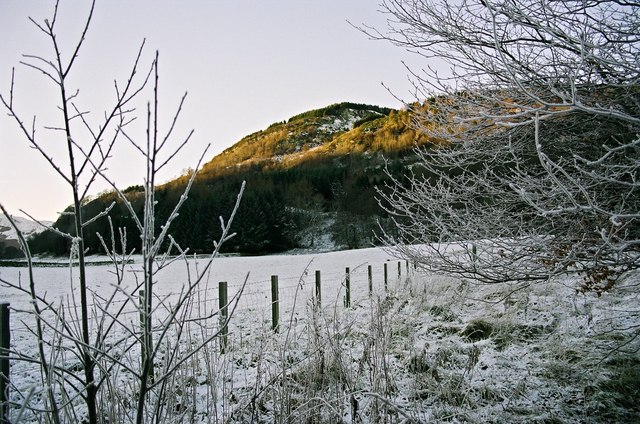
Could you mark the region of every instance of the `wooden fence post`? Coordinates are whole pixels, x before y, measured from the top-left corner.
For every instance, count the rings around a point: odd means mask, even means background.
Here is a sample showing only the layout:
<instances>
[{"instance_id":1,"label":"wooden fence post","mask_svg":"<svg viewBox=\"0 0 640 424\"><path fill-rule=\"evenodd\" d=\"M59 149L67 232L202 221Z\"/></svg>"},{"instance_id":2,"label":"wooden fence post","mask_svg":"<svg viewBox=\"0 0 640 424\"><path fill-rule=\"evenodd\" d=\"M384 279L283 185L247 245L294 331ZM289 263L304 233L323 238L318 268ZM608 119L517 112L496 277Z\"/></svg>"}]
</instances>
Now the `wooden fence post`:
<instances>
[{"instance_id":1,"label":"wooden fence post","mask_svg":"<svg viewBox=\"0 0 640 424\"><path fill-rule=\"evenodd\" d=\"M373 287L372 268L372 265L368 265L368 282L369 296L371 296L372 295Z\"/></svg>"},{"instance_id":2,"label":"wooden fence post","mask_svg":"<svg viewBox=\"0 0 640 424\"><path fill-rule=\"evenodd\" d=\"M384 263L384 286L386 292L388 289L388 264L386 263Z\"/></svg>"},{"instance_id":3,"label":"wooden fence post","mask_svg":"<svg viewBox=\"0 0 640 424\"><path fill-rule=\"evenodd\" d=\"M9 424L9 400L8 392L10 385L10 369L9 360L10 338L10 316L9 303L1 303L0 306L0 423L5 424Z\"/></svg>"},{"instance_id":4,"label":"wooden fence post","mask_svg":"<svg viewBox=\"0 0 640 424\"><path fill-rule=\"evenodd\" d=\"M223 281L219 283L219 307L220 333L220 352L225 353L227 348L228 324L228 305L227 307L228 300L227 281Z\"/></svg>"},{"instance_id":5,"label":"wooden fence post","mask_svg":"<svg viewBox=\"0 0 640 424\"><path fill-rule=\"evenodd\" d=\"M317 307L321 307L321 271L316 269L315 274L315 285L316 305Z\"/></svg>"},{"instance_id":6,"label":"wooden fence post","mask_svg":"<svg viewBox=\"0 0 640 424\"><path fill-rule=\"evenodd\" d=\"M345 307L349 308L350 306L350 268L346 266L345 275Z\"/></svg>"},{"instance_id":7,"label":"wooden fence post","mask_svg":"<svg viewBox=\"0 0 640 424\"><path fill-rule=\"evenodd\" d=\"M279 310L278 287L278 275L271 275L271 283L272 305L272 327L273 331L277 333L279 330Z\"/></svg>"}]
</instances>

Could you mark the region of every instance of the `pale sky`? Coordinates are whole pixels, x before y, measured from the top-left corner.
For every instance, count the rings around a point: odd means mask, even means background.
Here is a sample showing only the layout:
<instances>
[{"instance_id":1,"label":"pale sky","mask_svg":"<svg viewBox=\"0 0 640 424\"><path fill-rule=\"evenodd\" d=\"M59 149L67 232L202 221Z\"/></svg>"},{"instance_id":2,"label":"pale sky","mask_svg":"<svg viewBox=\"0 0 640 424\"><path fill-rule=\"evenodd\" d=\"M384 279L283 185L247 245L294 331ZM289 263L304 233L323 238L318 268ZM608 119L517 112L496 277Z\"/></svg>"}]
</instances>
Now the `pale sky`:
<instances>
[{"instance_id":1,"label":"pale sky","mask_svg":"<svg viewBox=\"0 0 640 424\"><path fill-rule=\"evenodd\" d=\"M160 182L171 179L195 164L206 145L212 144L205 161L247 135L298 113L343 101L374 104L399 108L403 105L393 95L407 101L413 100L403 59L414 67L421 66L416 56L384 42L372 41L347 23L364 23L382 28L387 24L375 0L98 0L92 25L70 80L72 88L80 90L76 102L96 120L113 100L113 80L123 81L143 39L147 40L143 68L149 64L157 49L160 53L160 106L167 121L185 91L188 95L178 134L185 135L191 129L195 130L191 143L160 175ZM43 0L0 0L0 92L8 96L12 66L16 68L15 103L24 120L30 123L34 113L37 117L39 141L63 168L68 165L61 138L39 126L60 126L55 94L49 81L34 71L19 64L22 54L48 55L48 40L27 18L31 17L40 22L52 15L53 2ZM58 213L72 202L69 188L40 155L31 149L3 108L0 118L0 202L13 214L23 209L38 219L56 220ZM142 183L143 164L132 148L123 142L109 163L109 173L120 188ZM59 14L60 42L68 49L80 32L90 1L62 0ZM95 194L108 187L101 181L90 193ZM142 125L146 112L140 109L137 114ZM147 91L141 106L150 98ZM137 132L144 138L143 126Z\"/></svg>"}]
</instances>

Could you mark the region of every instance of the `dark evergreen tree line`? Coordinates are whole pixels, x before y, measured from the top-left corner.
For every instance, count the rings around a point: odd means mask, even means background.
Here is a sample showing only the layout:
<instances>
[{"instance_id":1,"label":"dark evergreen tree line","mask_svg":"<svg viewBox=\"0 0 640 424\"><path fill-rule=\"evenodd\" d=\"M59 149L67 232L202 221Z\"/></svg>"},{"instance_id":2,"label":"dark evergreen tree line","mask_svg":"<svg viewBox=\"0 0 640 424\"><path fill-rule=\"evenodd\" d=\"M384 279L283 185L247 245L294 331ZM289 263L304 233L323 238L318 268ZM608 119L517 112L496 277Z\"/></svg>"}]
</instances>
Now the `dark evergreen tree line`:
<instances>
[{"instance_id":1,"label":"dark evergreen tree line","mask_svg":"<svg viewBox=\"0 0 640 424\"><path fill-rule=\"evenodd\" d=\"M352 154L327 158L315 158L294 167L265 170L255 167L233 174L211 178L203 177L196 180L178 218L173 222L170 233L180 246L194 252L208 252L220 235L219 216L227 217L232 210L242 181L247 180L247 187L232 227L235 237L225 244L225 251L246 254L260 254L278 252L299 247L306 230L319 213L333 213L336 219L330 230L336 244L350 248L366 247L376 242L373 232L379 219L385 220L385 215L375 200L375 186L382 186L386 179L384 172L384 159L379 155ZM130 214L113 193L107 193L84 205L85 213L96 214L108 207L113 202L117 202L109 214L114 227L124 229L127 234L127 250L140 249L140 240ZM179 199L184 179L178 179L156 189L158 222L163 222ZM46 231L29 240L33 252L57 255L67 254L70 242L50 231ZM91 254L99 254L103 252L99 233L110 244L110 221L105 217L90 224L85 231L85 245ZM398 175L405 170L406 153L393 153L388 160L388 168ZM132 201L138 214L142 214L143 194L140 187L133 186L123 190ZM68 216L63 214L54 226L64 232L73 234L73 225ZM121 245L116 230L116 244Z\"/></svg>"}]
</instances>

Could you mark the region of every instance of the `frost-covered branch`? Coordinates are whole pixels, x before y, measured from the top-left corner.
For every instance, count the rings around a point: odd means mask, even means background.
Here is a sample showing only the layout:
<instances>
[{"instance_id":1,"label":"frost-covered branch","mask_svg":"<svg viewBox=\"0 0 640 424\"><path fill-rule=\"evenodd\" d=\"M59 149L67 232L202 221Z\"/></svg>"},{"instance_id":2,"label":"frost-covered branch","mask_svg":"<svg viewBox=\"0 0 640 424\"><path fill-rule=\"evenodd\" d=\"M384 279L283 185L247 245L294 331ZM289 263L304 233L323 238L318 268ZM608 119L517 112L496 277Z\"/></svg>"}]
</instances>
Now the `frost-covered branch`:
<instances>
[{"instance_id":1,"label":"frost-covered branch","mask_svg":"<svg viewBox=\"0 0 640 424\"><path fill-rule=\"evenodd\" d=\"M446 75L427 66L424 71L411 71L417 93L425 96L411 106L416 127L431 137L439 147L417 149L418 162L404 180L395 180L380 191L381 202L398 226L398 234L386 234L388 242L400 243L402 252L427 267L471 279L492 282L512 279L528 281L545 279L560 273L581 273L591 283L611 286L622 273L640 266L640 164L637 160L640 129L640 69L637 62L640 51L640 5L634 2L598 1L496 1L384 0L380 6L389 19L386 30L362 27L372 38L390 41L429 59L439 58L451 67Z\"/></svg>"}]
</instances>

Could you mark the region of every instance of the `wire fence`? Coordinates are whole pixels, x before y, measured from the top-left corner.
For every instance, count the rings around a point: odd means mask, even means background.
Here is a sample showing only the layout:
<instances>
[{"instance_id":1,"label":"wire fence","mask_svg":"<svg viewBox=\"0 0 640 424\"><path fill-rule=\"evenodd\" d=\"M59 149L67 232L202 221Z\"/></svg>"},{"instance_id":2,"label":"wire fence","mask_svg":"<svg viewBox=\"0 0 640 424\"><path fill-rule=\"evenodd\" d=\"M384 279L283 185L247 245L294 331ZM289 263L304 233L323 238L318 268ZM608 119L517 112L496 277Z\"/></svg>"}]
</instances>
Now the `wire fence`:
<instances>
[{"instance_id":1,"label":"wire fence","mask_svg":"<svg viewBox=\"0 0 640 424\"><path fill-rule=\"evenodd\" d=\"M376 267L367 263L361 264L355 267L338 270L307 270L301 275L276 275L278 279L278 302L282 316L293 309L302 308L310 302L317 302L320 308L344 308L392 287L405 278L412 270L406 261L398 261L394 263L388 262ZM220 294L219 281L204 288L192 288L187 294L188 286L172 290L164 290L154 294L152 315L159 321L165 319L178 308L178 303L188 298L188 307L197 315L206 316L216 312L219 308ZM239 315L244 313L269 312L274 302L271 290L271 279L252 280L229 282L227 299L233 303L234 315ZM101 295L94 291L87 308L94 313L94 321L104 313L115 314L127 321L134 321L139 317L141 310L139 299L142 291L115 288L107 295ZM77 325L80 321L80 308L77 295L70 294L52 301L40 302L41 317L49 321L57 319L62 320L69 326ZM32 322L34 313L31 300L10 304L13 315L12 334L32 334L33 330ZM319 290L322 298L317 300ZM395 269L391 271L391 263Z\"/></svg>"},{"instance_id":2,"label":"wire fence","mask_svg":"<svg viewBox=\"0 0 640 424\"><path fill-rule=\"evenodd\" d=\"M309 319L311 310L329 314L360 307L370 298L393 289L413 271L405 261L376 263L365 262L349 267L337 264L316 269L310 261L300 272L300 267L281 266L278 273L264 279L266 267L254 278L248 278L248 270L237 270L245 278L198 278L199 283L167 284L166 281L178 280L185 275L178 269L166 275L165 283L155 286L151 315L154 334L169 330L169 338L178 338L181 331L200 335L200 341L219 340L219 353L224 354L228 346L241 346L256 337L255 333L267 330L274 332L302 323ZM82 327L78 291L62 288L75 286L54 281L39 291L40 298L34 302L25 289L13 287L21 296L8 296L11 303L1 300L0 328L0 393L7 393L6 387L11 387L10 372L19 379L22 386L37 385L40 372L37 347L38 340L43 340L50 355L55 345L61 362L68 364L79 359L73 352L82 338ZM118 280L117 284L107 284L101 279L92 287L91 300L87 306L90 313L90 333L93 341L105 353L125 340L133 346L141 340L145 319L142 304L143 297L138 271L133 270L128 281ZM52 279L62 281L70 277L56 270L50 274ZM132 362L138 361L140 353L138 347L128 351ZM0 399L0 405L7 405L7 399ZM34 303L39 306L38 322ZM0 411L1 421L6 408Z\"/></svg>"},{"instance_id":3,"label":"wire fence","mask_svg":"<svg viewBox=\"0 0 640 424\"><path fill-rule=\"evenodd\" d=\"M213 277L196 285L160 287L154 295L152 315L154 328L163 329L173 322L192 323L202 331L223 339L219 349L223 353L226 345L250 336L257 326L277 331L308 319L310 308L330 313L361 306L366 299L392 289L413 271L405 261L387 262L380 264L362 263L354 267L317 270L307 265L304 271L264 278L214 282ZM81 320L78 294L72 291L55 297L52 293L43 293L38 303L40 309L41 327L37 329L33 303L24 290L22 298L13 298L11 305L2 301L7 312L0 317L3 344L0 348L0 383L8 385L9 361L20 361L22 367L32 368L37 376L37 366L35 345L39 337L37 332L42 331L42 340L50 340L52 344L74 344L74 337L62 337L63 333L81 339ZM91 314L90 327L91 334L110 334L101 343L105 347L126 335L135 337L142 331L144 318L140 301L143 297L139 285L130 284L119 287L113 285L94 290L88 308Z\"/></svg>"}]
</instances>

